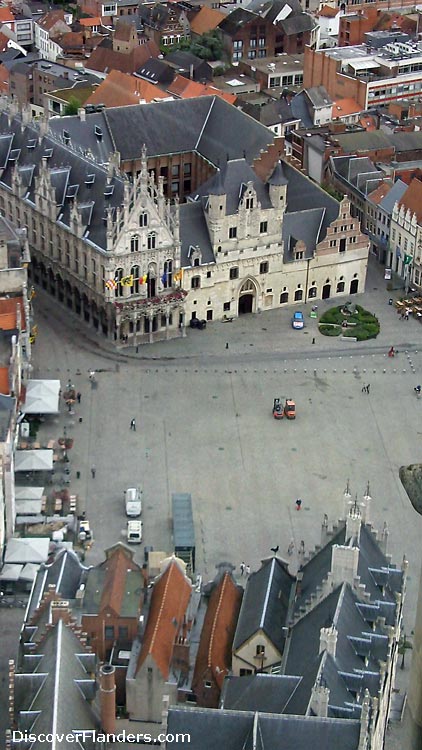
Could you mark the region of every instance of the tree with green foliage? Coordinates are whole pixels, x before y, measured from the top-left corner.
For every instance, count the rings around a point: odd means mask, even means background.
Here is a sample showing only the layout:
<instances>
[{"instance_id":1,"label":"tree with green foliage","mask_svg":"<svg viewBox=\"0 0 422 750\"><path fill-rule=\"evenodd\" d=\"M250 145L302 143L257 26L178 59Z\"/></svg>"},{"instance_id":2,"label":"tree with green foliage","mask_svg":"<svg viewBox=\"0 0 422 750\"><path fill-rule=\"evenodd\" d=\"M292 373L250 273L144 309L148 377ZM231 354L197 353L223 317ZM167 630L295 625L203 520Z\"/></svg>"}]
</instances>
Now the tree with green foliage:
<instances>
[{"instance_id":1,"label":"tree with green foliage","mask_svg":"<svg viewBox=\"0 0 422 750\"><path fill-rule=\"evenodd\" d=\"M209 61L215 61L221 59L223 52L223 42L221 32L217 29L205 33L201 36L194 39L183 39L178 43L170 47L161 45L160 49L163 54L168 54L170 51L177 50L187 51L202 59Z\"/></svg>"},{"instance_id":2,"label":"tree with green foliage","mask_svg":"<svg viewBox=\"0 0 422 750\"><path fill-rule=\"evenodd\" d=\"M64 115L69 116L77 115L78 114L78 110L80 107L80 103L78 99L73 96L69 98L69 101L64 110Z\"/></svg>"}]
</instances>

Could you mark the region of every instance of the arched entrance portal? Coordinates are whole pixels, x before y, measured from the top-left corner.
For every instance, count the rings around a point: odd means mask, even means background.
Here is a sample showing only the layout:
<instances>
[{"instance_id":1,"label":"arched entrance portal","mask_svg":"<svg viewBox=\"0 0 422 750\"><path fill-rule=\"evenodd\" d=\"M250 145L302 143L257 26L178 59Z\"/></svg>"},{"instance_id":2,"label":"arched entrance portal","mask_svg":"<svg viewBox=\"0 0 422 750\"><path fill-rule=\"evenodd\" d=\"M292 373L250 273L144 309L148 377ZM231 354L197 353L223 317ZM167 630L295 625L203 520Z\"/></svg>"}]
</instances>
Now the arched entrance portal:
<instances>
[{"instance_id":1,"label":"arched entrance portal","mask_svg":"<svg viewBox=\"0 0 422 750\"><path fill-rule=\"evenodd\" d=\"M331 291L331 284L327 283L323 286L322 293L322 299L327 299L330 297Z\"/></svg>"},{"instance_id":2,"label":"arched entrance portal","mask_svg":"<svg viewBox=\"0 0 422 750\"><path fill-rule=\"evenodd\" d=\"M254 283L249 279L244 282L244 283L239 292L238 313L240 315L246 314L254 312L255 305L256 291Z\"/></svg>"},{"instance_id":3,"label":"arched entrance portal","mask_svg":"<svg viewBox=\"0 0 422 750\"><path fill-rule=\"evenodd\" d=\"M358 292L359 280L357 279L352 279L351 283L350 284L350 294L355 294Z\"/></svg>"}]
</instances>

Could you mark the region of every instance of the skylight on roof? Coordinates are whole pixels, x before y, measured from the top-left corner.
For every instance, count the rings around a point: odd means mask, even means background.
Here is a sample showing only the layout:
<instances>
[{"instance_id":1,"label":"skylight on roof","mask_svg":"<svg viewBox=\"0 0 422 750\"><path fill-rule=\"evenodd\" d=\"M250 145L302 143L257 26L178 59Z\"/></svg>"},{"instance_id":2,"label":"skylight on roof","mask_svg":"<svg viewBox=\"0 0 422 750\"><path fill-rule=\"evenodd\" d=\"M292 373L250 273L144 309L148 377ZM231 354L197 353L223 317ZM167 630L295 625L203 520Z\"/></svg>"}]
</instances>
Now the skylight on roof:
<instances>
[{"instance_id":1,"label":"skylight on roof","mask_svg":"<svg viewBox=\"0 0 422 750\"><path fill-rule=\"evenodd\" d=\"M27 143L27 147L28 149L32 149L36 147L37 141L36 139L29 139Z\"/></svg>"},{"instance_id":2,"label":"skylight on roof","mask_svg":"<svg viewBox=\"0 0 422 750\"><path fill-rule=\"evenodd\" d=\"M44 152L43 157L48 159L49 157L50 159L53 154L53 148L47 148Z\"/></svg>"},{"instance_id":3,"label":"skylight on roof","mask_svg":"<svg viewBox=\"0 0 422 750\"><path fill-rule=\"evenodd\" d=\"M106 185L106 186L104 190L104 196L106 197L110 197L113 195L114 189L114 185Z\"/></svg>"},{"instance_id":4,"label":"skylight on roof","mask_svg":"<svg viewBox=\"0 0 422 750\"><path fill-rule=\"evenodd\" d=\"M95 180L95 174L88 174L87 176L86 174L85 183L86 185L90 185L94 184Z\"/></svg>"}]
</instances>

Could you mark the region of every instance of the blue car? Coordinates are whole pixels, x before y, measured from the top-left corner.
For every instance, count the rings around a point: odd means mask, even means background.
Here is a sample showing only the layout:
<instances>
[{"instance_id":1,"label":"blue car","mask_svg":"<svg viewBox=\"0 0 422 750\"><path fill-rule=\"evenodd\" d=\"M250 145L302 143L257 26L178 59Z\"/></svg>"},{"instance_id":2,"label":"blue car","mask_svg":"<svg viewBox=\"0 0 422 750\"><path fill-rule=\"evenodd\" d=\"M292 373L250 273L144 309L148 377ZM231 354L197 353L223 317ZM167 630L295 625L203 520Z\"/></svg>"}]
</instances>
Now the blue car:
<instances>
[{"instance_id":1,"label":"blue car","mask_svg":"<svg viewBox=\"0 0 422 750\"><path fill-rule=\"evenodd\" d=\"M304 319L302 311L298 311L294 313L292 320L292 327L295 329L303 329L304 327Z\"/></svg>"}]
</instances>

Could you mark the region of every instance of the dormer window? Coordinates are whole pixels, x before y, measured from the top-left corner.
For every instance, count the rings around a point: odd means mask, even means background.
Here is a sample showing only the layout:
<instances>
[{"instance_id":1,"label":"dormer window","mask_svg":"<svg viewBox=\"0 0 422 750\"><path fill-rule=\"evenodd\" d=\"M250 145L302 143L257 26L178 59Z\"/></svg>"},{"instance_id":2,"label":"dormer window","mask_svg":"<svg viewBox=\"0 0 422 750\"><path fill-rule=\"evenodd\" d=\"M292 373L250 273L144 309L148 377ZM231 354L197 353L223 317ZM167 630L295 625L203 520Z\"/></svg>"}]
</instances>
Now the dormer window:
<instances>
[{"instance_id":1,"label":"dormer window","mask_svg":"<svg viewBox=\"0 0 422 750\"><path fill-rule=\"evenodd\" d=\"M254 203L253 197L250 197L246 198L246 209L253 209Z\"/></svg>"},{"instance_id":2,"label":"dormer window","mask_svg":"<svg viewBox=\"0 0 422 750\"><path fill-rule=\"evenodd\" d=\"M139 226L142 227L146 227L148 223L148 216L146 212L142 212L139 217Z\"/></svg>"}]
</instances>

